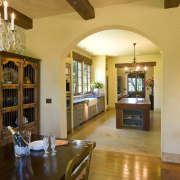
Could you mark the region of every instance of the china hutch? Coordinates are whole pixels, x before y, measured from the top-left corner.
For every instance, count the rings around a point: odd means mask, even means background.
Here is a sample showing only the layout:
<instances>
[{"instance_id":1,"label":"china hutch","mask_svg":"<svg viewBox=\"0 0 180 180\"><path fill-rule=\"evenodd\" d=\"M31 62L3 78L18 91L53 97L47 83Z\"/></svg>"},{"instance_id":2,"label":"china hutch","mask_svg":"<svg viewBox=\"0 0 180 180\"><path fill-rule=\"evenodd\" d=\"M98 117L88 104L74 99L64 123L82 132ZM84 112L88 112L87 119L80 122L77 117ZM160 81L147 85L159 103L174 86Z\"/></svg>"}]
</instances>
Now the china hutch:
<instances>
[{"instance_id":1,"label":"china hutch","mask_svg":"<svg viewBox=\"0 0 180 180\"><path fill-rule=\"evenodd\" d=\"M29 130L33 133L37 134L39 131L39 118L40 120L39 113L39 97L40 67L39 69L40 60L33 58L12 53L4 52L0 52L0 146L4 145L12 141L11 133L7 130L7 126L12 126L16 131L21 130Z\"/></svg>"}]
</instances>

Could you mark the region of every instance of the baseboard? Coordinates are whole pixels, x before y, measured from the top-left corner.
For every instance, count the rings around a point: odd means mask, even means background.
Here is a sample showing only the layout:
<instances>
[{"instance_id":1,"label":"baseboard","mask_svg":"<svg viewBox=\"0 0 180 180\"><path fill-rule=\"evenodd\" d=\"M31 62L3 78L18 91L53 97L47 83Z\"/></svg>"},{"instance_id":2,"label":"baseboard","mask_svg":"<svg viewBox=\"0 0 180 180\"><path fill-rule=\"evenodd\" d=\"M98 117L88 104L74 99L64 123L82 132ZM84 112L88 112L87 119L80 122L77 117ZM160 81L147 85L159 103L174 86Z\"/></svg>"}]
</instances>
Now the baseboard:
<instances>
[{"instance_id":1,"label":"baseboard","mask_svg":"<svg viewBox=\"0 0 180 180\"><path fill-rule=\"evenodd\" d=\"M180 154L167 153L163 152L162 153L162 161L176 163L180 163Z\"/></svg>"},{"instance_id":2,"label":"baseboard","mask_svg":"<svg viewBox=\"0 0 180 180\"><path fill-rule=\"evenodd\" d=\"M161 108L155 108L154 111L161 111Z\"/></svg>"}]
</instances>

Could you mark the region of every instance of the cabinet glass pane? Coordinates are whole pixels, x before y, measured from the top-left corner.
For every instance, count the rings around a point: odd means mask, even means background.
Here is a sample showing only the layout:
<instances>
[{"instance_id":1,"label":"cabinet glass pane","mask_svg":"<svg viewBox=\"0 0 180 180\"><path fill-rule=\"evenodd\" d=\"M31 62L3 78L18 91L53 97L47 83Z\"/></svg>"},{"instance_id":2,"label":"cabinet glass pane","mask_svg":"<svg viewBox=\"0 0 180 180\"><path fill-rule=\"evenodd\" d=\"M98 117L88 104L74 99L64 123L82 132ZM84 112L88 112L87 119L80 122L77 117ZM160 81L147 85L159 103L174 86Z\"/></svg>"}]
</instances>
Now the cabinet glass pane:
<instances>
[{"instance_id":1,"label":"cabinet glass pane","mask_svg":"<svg viewBox=\"0 0 180 180\"><path fill-rule=\"evenodd\" d=\"M7 64L3 65L3 71L2 69L3 77L2 79L3 83L8 84L18 84L18 68L15 64L15 63L11 61L10 60Z\"/></svg>"},{"instance_id":2,"label":"cabinet glass pane","mask_svg":"<svg viewBox=\"0 0 180 180\"><path fill-rule=\"evenodd\" d=\"M24 77L23 75L24 79L24 82L22 83L27 84L35 84L35 70L31 65L27 65L24 69Z\"/></svg>"},{"instance_id":3,"label":"cabinet glass pane","mask_svg":"<svg viewBox=\"0 0 180 180\"><path fill-rule=\"evenodd\" d=\"M24 89L23 92L24 97L23 98L23 103L25 104L34 103L35 101L35 92L34 94L35 90L36 89L30 88L26 88L28 89Z\"/></svg>"},{"instance_id":4,"label":"cabinet glass pane","mask_svg":"<svg viewBox=\"0 0 180 180\"><path fill-rule=\"evenodd\" d=\"M16 111L11 112L3 113L3 129L6 130L7 130L7 126L11 126L15 128L16 127L18 126L18 112Z\"/></svg>"},{"instance_id":5,"label":"cabinet glass pane","mask_svg":"<svg viewBox=\"0 0 180 180\"><path fill-rule=\"evenodd\" d=\"M35 108L26 108L28 109L24 109L23 114L23 124L27 124L28 123L36 121L35 120Z\"/></svg>"},{"instance_id":6,"label":"cabinet glass pane","mask_svg":"<svg viewBox=\"0 0 180 180\"><path fill-rule=\"evenodd\" d=\"M18 90L16 89L7 89L3 90L3 108L7 107L16 106L18 105Z\"/></svg>"}]
</instances>

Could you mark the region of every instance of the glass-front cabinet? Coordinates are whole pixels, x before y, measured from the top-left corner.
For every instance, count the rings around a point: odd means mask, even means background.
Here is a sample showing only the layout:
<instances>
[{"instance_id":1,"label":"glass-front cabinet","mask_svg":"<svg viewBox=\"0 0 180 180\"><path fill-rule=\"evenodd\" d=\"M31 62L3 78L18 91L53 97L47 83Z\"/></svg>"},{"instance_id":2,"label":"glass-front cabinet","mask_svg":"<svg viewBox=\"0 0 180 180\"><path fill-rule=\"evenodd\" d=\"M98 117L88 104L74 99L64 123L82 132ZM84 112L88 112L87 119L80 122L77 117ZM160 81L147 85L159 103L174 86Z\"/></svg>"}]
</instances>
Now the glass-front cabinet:
<instances>
[{"instance_id":1,"label":"glass-front cabinet","mask_svg":"<svg viewBox=\"0 0 180 180\"><path fill-rule=\"evenodd\" d=\"M7 126L11 126L16 130L29 130L33 133L38 133L39 125L39 60L32 58L21 56L14 58L12 53L10 53L10 57L7 57L8 53L6 53L6 56L0 56L0 75L1 79L0 94L0 146L6 144L12 140L10 132L7 130Z\"/></svg>"}]
</instances>

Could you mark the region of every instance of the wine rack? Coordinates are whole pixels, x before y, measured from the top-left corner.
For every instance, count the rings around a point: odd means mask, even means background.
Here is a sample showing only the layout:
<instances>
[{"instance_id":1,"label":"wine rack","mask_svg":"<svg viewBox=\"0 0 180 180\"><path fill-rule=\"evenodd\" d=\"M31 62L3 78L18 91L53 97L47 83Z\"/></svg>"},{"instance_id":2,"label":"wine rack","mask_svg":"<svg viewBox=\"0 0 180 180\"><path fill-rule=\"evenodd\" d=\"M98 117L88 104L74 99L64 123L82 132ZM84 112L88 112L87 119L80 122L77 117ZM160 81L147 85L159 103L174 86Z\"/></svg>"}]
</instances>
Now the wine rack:
<instances>
[{"instance_id":1,"label":"wine rack","mask_svg":"<svg viewBox=\"0 0 180 180\"><path fill-rule=\"evenodd\" d=\"M6 52L4 57L0 52L0 73L1 77L0 96L0 105L1 109L0 118L0 146L4 145L10 142L12 138L9 131L7 130L7 126L11 126L17 130L29 130L33 133L38 133L39 129L39 60L32 58Z\"/></svg>"}]
</instances>

